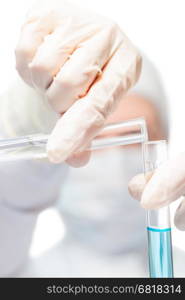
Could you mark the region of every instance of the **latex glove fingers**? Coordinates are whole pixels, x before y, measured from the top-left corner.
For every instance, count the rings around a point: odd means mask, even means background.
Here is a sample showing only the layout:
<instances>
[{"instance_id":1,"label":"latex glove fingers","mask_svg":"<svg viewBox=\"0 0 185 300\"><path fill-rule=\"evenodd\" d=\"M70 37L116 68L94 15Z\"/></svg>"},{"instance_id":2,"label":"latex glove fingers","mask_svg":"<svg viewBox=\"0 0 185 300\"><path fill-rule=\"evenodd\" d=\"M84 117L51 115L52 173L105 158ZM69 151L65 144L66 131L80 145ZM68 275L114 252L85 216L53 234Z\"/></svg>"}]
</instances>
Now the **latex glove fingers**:
<instances>
[{"instance_id":1,"label":"latex glove fingers","mask_svg":"<svg viewBox=\"0 0 185 300\"><path fill-rule=\"evenodd\" d=\"M128 185L128 188L129 192L134 199L141 201L142 195L145 188L147 184L153 173L149 173L147 174L139 174L133 177L130 181Z\"/></svg>"},{"instance_id":2,"label":"latex glove fingers","mask_svg":"<svg viewBox=\"0 0 185 300\"><path fill-rule=\"evenodd\" d=\"M76 168L81 167L87 164L90 159L91 153L90 151L82 151L84 152L79 152L74 154L66 160L66 163L70 165L71 166Z\"/></svg>"},{"instance_id":3,"label":"latex glove fingers","mask_svg":"<svg viewBox=\"0 0 185 300\"><path fill-rule=\"evenodd\" d=\"M34 18L28 19L24 25L22 27L21 34L15 51L16 59L16 68L19 74L23 79L25 82L31 86L33 86L32 78L31 73L29 67L29 65L32 61L36 53L38 48L43 42L45 37L51 33L54 29L55 28L54 23L54 19L51 14L50 16L49 14L41 18L36 19Z\"/></svg>"},{"instance_id":4,"label":"latex glove fingers","mask_svg":"<svg viewBox=\"0 0 185 300\"><path fill-rule=\"evenodd\" d=\"M49 157L52 162L61 162L70 158L78 151L83 151L88 144L98 133L100 129L104 126L106 119L115 108L117 104L131 86L132 87L139 77L141 66L141 57L128 39L121 31L118 26L108 19L85 10L76 6L72 3L62 0L47 0L45 1L37 1L28 15L27 20L23 28L16 52L17 64L18 71L24 81L42 91L43 95L47 97L51 105L57 113L64 113L60 121L58 121L49 140L47 148Z\"/></svg>"},{"instance_id":5,"label":"latex glove fingers","mask_svg":"<svg viewBox=\"0 0 185 300\"><path fill-rule=\"evenodd\" d=\"M90 39L97 33L103 29L107 29L115 25L111 25L112 21L93 13L83 9L68 1L60 0L51 0L41 1L35 1L35 5L30 10L27 15L26 20L22 28L20 38L16 48L16 57L17 69L23 80L32 86L41 89L45 89L51 82L53 78L52 75L55 76L65 62L73 52L76 49L80 46L80 43ZM112 39L111 34L108 30L110 40ZM113 36L118 36L114 31ZM117 30L118 32L118 26L115 26Z\"/></svg>"},{"instance_id":6,"label":"latex glove fingers","mask_svg":"<svg viewBox=\"0 0 185 300\"><path fill-rule=\"evenodd\" d=\"M136 199L137 200L141 201L142 195L143 192L148 182L145 175L144 174L140 174L138 175L137 175L129 182L128 189L132 197ZM176 211L174 219L175 226L180 230L185 230L185 197L183 197L181 202Z\"/></svg>"},{"instance_id":7,"label":"latex glove fingers","mask_svg":"<svg viewBox=\"0 0 185 300\"><path fill-rule=\"evenodd\" d=\"M134 198L140 200L142 206L147 209L157 209L161 207L165 206L176 200L180 197L185 194L185 153L181 153L179 156L172 160L169 160L155 171L152 176L149 180L142 174L136 176L130 181L129 186L129 191ZM175 217L175 225L181 230L185 230L185 199L183 199L176 212Z\"/></svg>"},{"instance_id":8,"label":"latex glove fingers","mask_svg":"<svg viewBox=\"0 0 185 300\"><path fill-rule=\"evenodd\" d=\"M101 75L103 68L107 63L115 52L119 47L123 41L123 36L116 26L111 24L105 28L100 31L100 32L90 39L86 41L79 44L68 60L61 69L53 80L50 86L46 92L47 97L51 105L55 111L60 113L64 112L76 101L86 95L86 94L96 78Z\"/></svg>"},{"instance_id":9,"label":"latex glove fingers","mask_svg":"<svg viewBox=\"0 0 185 300\"><path fill-rule=\"evenodd\" d=\"M169 204L177 199L185 193L185 153L181 153L179 156L174 159L168 161L156 170L154 174L145 189L142 195L141 203L143 207L151 209L152 208L158 208Z\"/></svg>"},{"instance_id":10,"label":"latex glove fingers","mask_svg":"<svg viewBox=\"0 0 185 300\"><path fill-rule=\"evenodd\" d=\"M104 69L102 74L91 87L87 95L74 103L66 113L58 121L49 139L47 147L48 156L51 161L57 163L61 162L67 159L76 152L84 150L90 142L98 133L105 123L106 119L116 106L126 92L135 82L137 80L140 73L141 63L140 57L134 47L126 40L114 54Z\"/></svg>"}]
</instances>

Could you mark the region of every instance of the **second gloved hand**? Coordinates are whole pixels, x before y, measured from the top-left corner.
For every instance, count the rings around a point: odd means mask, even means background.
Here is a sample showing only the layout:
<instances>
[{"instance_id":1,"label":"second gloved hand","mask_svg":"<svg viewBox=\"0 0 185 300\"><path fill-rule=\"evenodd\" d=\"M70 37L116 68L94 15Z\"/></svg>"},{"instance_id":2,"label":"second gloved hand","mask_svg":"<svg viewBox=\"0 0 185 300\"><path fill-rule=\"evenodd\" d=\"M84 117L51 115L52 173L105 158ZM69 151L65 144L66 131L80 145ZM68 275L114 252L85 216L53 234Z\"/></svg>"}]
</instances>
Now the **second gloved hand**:
<instances>
[{"instance_id":1,"label":"second gloved hand","mask_svg":"<svg viewBox=\"0 0 185 300\"><path fill-rule=\"evenodd\" d=\"M181 196L185 195L185 153L182 153L174 159L168 161L156 170L153 174L149 174L148 178L144 174L140 174L136 176L130 181L129 186L129 190L132 196L140 201L142 206L147 209L157 209L161 207L165 206L176 200ZM181 230L185 230L185 198L183 198L176 212L175 217L175 225Z\"/></svg>"},{"instance_id":2,"label":"second gloved hand","mask_svg":"<svg viewBox=\"0 0 185 300\"><path fill-rule=\"evenodd\" d=\"M79 154L75 155L76 152L83 151L104 125L107 118L116 106L128 89L133 86L139 77L141 66L141 58L137 51L132 44L116 24L108 19L85 10L65 0L46 0L44 1L37 1L28 14L26 21L22 28L21 35L16 50L16 54L17 70L24 81L41 92L49 102L54 110L61 115L52 133L47 146L48 156L51 161L55 163L59 163L66 160L73 165L83 156Z\"/></svg>"}]
</instances>

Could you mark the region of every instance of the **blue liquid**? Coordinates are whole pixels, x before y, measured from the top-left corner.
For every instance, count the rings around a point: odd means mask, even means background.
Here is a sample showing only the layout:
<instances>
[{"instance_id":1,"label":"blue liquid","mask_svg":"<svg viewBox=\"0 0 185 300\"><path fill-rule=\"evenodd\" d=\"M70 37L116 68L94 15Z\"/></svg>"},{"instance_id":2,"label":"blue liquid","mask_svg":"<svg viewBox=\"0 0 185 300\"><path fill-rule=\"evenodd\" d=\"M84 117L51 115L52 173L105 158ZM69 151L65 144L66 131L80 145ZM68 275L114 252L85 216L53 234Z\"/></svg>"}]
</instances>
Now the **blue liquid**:
<instances>
[{"instance_id":1,"label":"blue liquid","mask_svg":"<svg viewBox=\"0 0 185 300\"><path fill-rule=\"evenodd\" d=\"M170 228L164 229L159 229L148 227L147 226L148 236L148 245L149 259L149 263L150 277L153 278L172 278L173 276L173 263L172 256L171 235L171 230Z\"/></svg>"}]
</instances>

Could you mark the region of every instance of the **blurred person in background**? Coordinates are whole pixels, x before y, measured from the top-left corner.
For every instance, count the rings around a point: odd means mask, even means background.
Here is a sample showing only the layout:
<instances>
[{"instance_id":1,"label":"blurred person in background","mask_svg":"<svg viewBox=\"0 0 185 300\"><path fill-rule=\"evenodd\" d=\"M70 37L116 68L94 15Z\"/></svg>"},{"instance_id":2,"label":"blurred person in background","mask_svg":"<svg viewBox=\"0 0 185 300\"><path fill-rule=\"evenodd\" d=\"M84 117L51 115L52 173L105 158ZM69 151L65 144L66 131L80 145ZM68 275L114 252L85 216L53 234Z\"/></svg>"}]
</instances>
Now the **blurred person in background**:
<instances>
[{"instance_id":1,"label":"blurred person in background","mask_svg":"<svg viewBox=\"0 0 185 300\"><path fill-rule=\"evenodd\" d=\"M140 145L95 152L89 164L80 169L70 169L64 161L75 167L84 165L88 162L90 153L75 154L84 149L106 123L122 121L142 116L146 119L150 140L168 138L168 110L164 93L159 76L151 62L144 56L140 80L133 89L132 87L139 77L141 62L138 52L115 24L103 17L86 13L65 1L38 1L30 12L22 29L21 36L16 51L17 70L20 76L12 87L1 98L0 106L1 137L10 137L41 132L46 133L53 131L47 147L50 161L34 161L7 163L2 163L0 167L1 198L0 203L0 238L2 246L0 250L0 264L1 276L132 276L146 276L143 246L144 242L145 214L138 204L132 200L127 191L127 184L130 178L141 170ZM58 207L66 228L66 235L59 245L33 261L28 259L31 240L39 213L48 207L55 205L58 199ZM107 165L111 167L107 173Z\"/></svg>"},{"instance_id":2,"label":"blurred person in background","mask_svg":"<svg viewBox=\"0 0 185 300\"><path fill-rule=\"evenodd\" d=\"M129 195L127 187L128 181L136 174L142 170L140 144L106 150L96 151L87 165L81 168L67 167L67 164L54 165L45 161L10 162L1 164L1 193L4 197L4 201L9 198L12 202L8 205L2 201L1 208L1 240L4 241L0 256L2 275L21 276L102 276L146 276L145 229L145 212ZM165 96L158 73L149 60L144 55L141 77L137 84L122 100L117 109L106 122L111 123L124 121L142 116L147 122L150 140L168 138L168 117ZM66 231L64 239L54 247L36 259L28 259L29 250L33 233L39 213L53 205L58 209L65 226ZM19 96L25 100L25 92L28 99L33 96L33 91L21 82L23 88ZM17 91L21 88L16 83ZM10 89L8 95L12 94Z\"/></svg>"}]
</instances>

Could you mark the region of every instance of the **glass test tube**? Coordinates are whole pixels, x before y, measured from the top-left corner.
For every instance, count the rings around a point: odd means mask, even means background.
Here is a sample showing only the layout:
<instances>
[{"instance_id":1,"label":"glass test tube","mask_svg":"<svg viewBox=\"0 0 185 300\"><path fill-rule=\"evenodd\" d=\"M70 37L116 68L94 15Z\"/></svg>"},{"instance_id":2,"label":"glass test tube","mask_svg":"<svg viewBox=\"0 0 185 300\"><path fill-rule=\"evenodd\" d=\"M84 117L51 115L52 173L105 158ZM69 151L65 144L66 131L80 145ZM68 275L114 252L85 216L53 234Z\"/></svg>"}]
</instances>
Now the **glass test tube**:
<instances>
[{"instance_id":1,"label":"glass test tube","mask_svg":"<svg viewBox=\"0 0 185 300\"><path fill-rule=\"evenodd\" d=\"M142 143L147 140L147 132L145 120L142 117L137 119L129 120L124 122L118 123L110 124L104 127L100 133L101 134L92 140L91 146L86 150L95 150L102 149L108 147L118 146L131 144ZM0 161L2 162L19 160L40 159L47 158L46 147L49 135L43 134L35 134L26 136L13 138L9 139L0 139Z\"/></svg>"},{"instance_id":2,"label":"glass test tube","mask_svg":"<svg viewBox=\"0 0 185 300\"><path fill-rule=\"evenodd\" d=\"M150 277L155 278L173 278L173 265L172 250L171 235L170 214L170 210L168 206L162 208L154 210L147 210L147 223L148 245L149 267ZM167 146L165 140L161 140L160 141L144 142L143 146L144 170L145 174L152 172L167 160Z\"/></svg>"}]
</instances>

